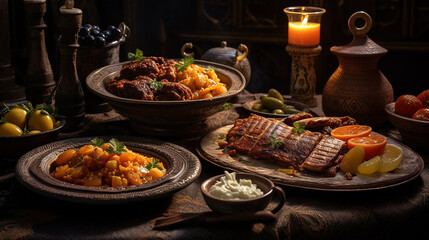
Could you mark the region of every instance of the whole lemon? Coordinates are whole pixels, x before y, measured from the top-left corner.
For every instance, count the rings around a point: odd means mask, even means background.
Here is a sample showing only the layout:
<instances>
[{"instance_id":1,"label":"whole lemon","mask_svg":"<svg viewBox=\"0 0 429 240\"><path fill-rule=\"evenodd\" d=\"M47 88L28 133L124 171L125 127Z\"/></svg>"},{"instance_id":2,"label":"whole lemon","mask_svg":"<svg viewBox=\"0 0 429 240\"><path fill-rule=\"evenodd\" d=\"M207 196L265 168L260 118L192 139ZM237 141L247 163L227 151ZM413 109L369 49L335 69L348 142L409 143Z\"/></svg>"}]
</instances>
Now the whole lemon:
<instances>
[{"instance_id":1,"label":"whole lemon","mask_svg":"<svg viewBox=\"0 0 429 240\"><path fill-rule=\"evenodd\" d=\"M16 125L12 123L7 122L5 123L1 123L0 126L0 136L19 136L23 134L23 131Z\"/></svg>"},{"instance_id":2,"label":"whole lemon","mask_svg":"<svg viewBox=\"0 0 429 240\"><path fill-rule=\"evenodd\" d=\"M26 119L27 111L19 107L14 107L8 112L4 115L4 118L7 122L12 123L21 128L23 130L26 124Z\"/></svg>"},{"instance_id":3,"label":"whole lemon","mask_svg":"<svg viewBox=\"0 0 429 240\"><path fill-rule=\"evenodd\" d=\"M52 116L43 112L40 110L36 110L30 117L28 121L28 126L30 130L36 130L45 131L53 129L54 124L54 120Z\"/></svg>"}]
</instances>

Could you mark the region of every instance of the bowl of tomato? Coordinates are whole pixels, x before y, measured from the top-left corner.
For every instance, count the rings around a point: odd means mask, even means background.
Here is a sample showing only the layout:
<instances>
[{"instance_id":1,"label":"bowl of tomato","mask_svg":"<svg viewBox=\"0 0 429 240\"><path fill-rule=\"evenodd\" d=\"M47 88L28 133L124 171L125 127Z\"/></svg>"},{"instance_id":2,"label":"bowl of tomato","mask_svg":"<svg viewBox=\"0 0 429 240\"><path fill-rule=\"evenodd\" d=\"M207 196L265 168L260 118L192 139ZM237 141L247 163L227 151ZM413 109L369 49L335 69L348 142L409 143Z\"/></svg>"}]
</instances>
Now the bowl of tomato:
<instances>
[{"instance_id":1,"label":"bowl of tomato","mask_svg":"<svg viewBox=\"0 0 429 240\"><path fill-rule=\"evenodd\" d=\"M60 130L65 125L66 119L56 120L54 116L54 110L46 105L38 105L34 108L30 102L19 103L7 104L0 112L0 146L1 153L0 158L17 159L26 152L34 148L56 140Z\"/></svg>"},{"instance_id":2,"label":"bowl of tomato","mask_svg":"<svg viewBox=\"0 0 429 240\"><path fill-rule=\"evenodd\" d=\"M421 148L425 149L429 149L429 110L424 110L429 108L422 107L419 109L416 108L412 114L408 113L408 115L400 115L404 112L408 112L403 110L397 111L397 108L404 108L401 102L398 106L397 101L387 104L385 107L385 113L386 111L388 121L393 124L400 134L404 142L408 144L413 147ZM424 120L427 118L428 120Z\"/></svg>"}]
</instances>

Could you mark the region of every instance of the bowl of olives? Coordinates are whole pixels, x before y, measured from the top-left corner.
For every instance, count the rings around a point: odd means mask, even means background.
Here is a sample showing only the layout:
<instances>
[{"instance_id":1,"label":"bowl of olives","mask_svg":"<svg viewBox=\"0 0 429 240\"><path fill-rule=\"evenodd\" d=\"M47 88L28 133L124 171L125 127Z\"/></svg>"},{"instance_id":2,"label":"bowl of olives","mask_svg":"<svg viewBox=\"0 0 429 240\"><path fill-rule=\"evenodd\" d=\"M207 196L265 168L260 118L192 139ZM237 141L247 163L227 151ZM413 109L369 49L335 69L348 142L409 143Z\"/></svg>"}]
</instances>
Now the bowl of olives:
<instances>
[{"instance_id":1,"label":"bowl of olives","mask_svg":"<svg viewBox=\"0 0 429 240\"><path fill-rule=\"evenodd\" d=\"M2 154L0 158L17 158L31 149L56 140L60 129L65 125L65 119L57 120L55 118L55 114L52 108L44 104L40 104L35 107L34 108L30 102L22 102L24 103L9 104L5 104L0 114L0 143Z\"/></svg>"},{"instance_id":2,"label":"bowl of olives","mask_svg":"<svg viewBox=\"0 0 429 240\"><path fill-rule=\"evenodd\" d=\"M268 93L260 96L258 100L249 101L242 104L242 107L251 112L262 116L274 118L282 118L287 117L294 114L305 112L310 113L314 116L318 115L312 112L308 106L300 102L295 101L290 99L286 99L278 90L274 89L269 89Z\"/></svg>"}]
</instances>

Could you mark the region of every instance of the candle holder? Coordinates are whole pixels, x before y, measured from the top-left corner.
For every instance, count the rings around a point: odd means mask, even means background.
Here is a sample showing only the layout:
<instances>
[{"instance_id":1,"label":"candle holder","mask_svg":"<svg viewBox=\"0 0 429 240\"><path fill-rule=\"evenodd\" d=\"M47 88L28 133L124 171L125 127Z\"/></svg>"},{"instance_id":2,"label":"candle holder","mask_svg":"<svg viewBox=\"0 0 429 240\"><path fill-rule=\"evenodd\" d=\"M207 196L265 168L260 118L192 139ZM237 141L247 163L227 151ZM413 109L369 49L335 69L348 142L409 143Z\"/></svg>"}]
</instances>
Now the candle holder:
<instances>
[{"instance_id":1,"label":"candle holder","mask_svg":"<svg viewBox=\"0 0 429 240\"><path fill-rule=\"evenodd\" d=\"M292 58L290 92L292 99L299 101L311 107L317 107L317 100L314 98L315 92L316 77L314 65L315 63L315 59L320 53L322 49L320 45L320 27L321 17L326 11L325 9L316 7L289 7L284 9L284 10L288 17L288 44L285 49Z\"/></svg>"}]
</instances>

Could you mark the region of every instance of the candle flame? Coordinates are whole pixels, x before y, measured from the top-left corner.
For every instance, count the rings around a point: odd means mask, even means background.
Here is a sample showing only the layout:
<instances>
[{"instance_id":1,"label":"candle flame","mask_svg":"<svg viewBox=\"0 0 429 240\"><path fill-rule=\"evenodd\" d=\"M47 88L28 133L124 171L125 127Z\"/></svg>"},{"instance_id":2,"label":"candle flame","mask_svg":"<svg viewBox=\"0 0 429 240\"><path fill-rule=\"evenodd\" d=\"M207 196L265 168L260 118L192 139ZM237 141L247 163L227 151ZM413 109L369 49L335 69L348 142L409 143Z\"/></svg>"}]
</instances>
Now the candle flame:
<instances>
[{"instance_id":1,"label":"candle flame","mask_svg":"<svg viewBox=\"0 0 429 240\"><path fill-rule=\"evenodd\" d=\"M302 25L306 25L308 21L308 15L305 15L305 17L303 16L304 17L302 21Z\"/></svg>"}]
</instances>

